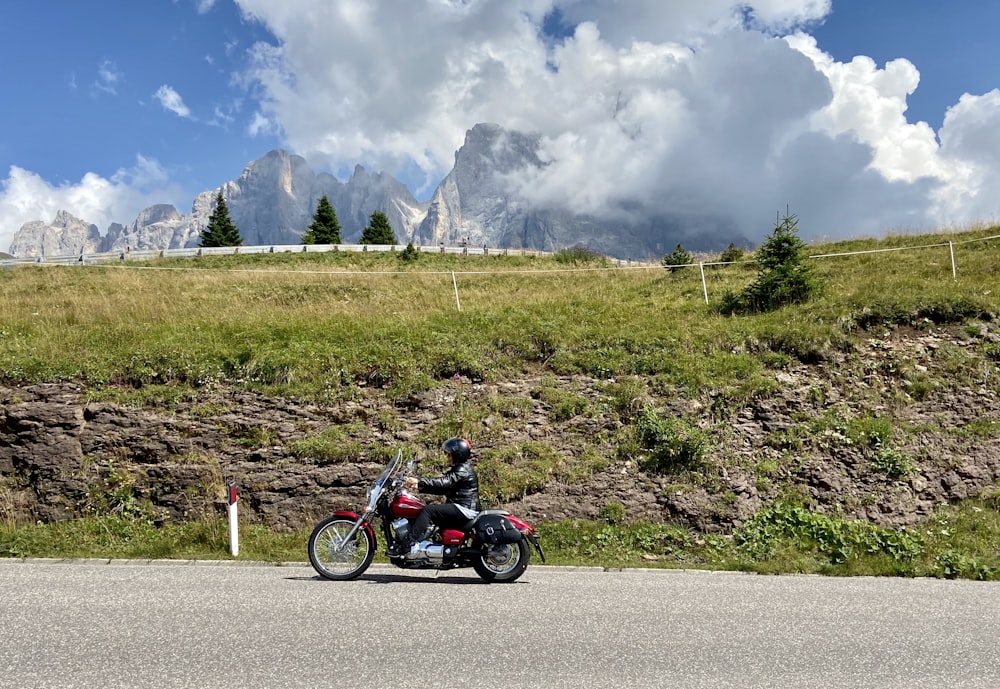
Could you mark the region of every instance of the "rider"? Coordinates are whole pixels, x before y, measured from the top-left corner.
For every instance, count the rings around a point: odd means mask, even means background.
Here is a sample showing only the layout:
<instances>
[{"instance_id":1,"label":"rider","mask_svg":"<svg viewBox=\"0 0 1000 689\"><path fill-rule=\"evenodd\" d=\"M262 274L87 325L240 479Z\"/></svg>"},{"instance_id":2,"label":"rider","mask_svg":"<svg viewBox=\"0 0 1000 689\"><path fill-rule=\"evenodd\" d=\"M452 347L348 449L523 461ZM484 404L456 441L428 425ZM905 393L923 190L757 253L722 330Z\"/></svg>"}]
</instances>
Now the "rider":
<instances>
[{"instance_id":1,"label":"rider","mask_svg":"<svg viewBox=\"0 0 1000 689\"><path fill-rule=\"evenodd\" d=\"M450 466L446 473L436 478L422 478L408 477L403 484L407 490L446 495L446 503L426 505L417 517L412 527L410 541L390 550L390 555L397 555L419 550L419 544L429 533L431 522L441 528L454 528L463 526L481 510L478 477L471 463L471 444L464 438L452 437L442 445L442 450L449 458Z\"/></svg>"}]
</instances>

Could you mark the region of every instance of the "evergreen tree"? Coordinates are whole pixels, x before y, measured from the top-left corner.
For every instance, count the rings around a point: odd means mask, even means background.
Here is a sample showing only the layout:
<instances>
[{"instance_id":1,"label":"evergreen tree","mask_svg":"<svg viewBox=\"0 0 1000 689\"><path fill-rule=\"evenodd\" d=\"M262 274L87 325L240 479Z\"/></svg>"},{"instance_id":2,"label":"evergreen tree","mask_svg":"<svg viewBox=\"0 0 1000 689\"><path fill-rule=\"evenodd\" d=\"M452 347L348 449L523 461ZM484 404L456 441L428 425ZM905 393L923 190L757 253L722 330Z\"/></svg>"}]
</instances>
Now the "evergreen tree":
<instances>
[{"instance_id":1,"label":"evergreen tree","mask_svg":"<svg viewBox=\"0 0 1000 689\"><path fill-rule=\"evenodd\" d=\"M738 295L728 291L724 296L721 310L725 313L758 313L773 310L787 304L803 303L820 290L822 285L807 262L806 245L798 236L797 217L786 212L786 216L778 221L771 236L763 243L755 255L759 268L758 278Z\"/></svg>"},{"instance_id":2,"label":"evergreen tree","mask_svg":"<svg viewBox=\"0 0 1000 689\"><path fill-rule=\"evenodd\" d=\"M397 242L394 232L385 213L377 211L371 214L369 224L364 230L361 237L361 244L388 245L395 245Z\"/></svg>"},{"instance_id":3,"label":"evergreen tree","mask_svg":"<svg viewBox=\"0 0 1000 689\"><path fill-rule=\"evenodd\" d=\"M728 247L721 254L719 258L719 262L732 263L742 261L744 257L745 252L740 248L731 242Z\"/></svg>"},{"instance_id":4,"label":"evergreen tree","mask_svg":"<svg viewBox=\"0 0 1000 689\"><path fill-rule=\"evenodd\" d=\"M333 207L329 202L328 197L324 194L319 201L312 222L302 237L302 244L338 244L342 242L340 225Z\"/></svg>"},{"instance_id":5,"label":"evergreen tree","mask_svg":"<svg viewBox=\"0 0 1000 689\"><path fill-rule=\"evenodd\" d=\"M691 263L692 259L690 254L684 248L682 244L678 243L672 253L667 255L662 258L661 262L670 272L674 272Z\"/></svg>"},{"instance_id":6,"label":"evergreen tree","mask_svg":"<svg viewBox=\"0 0 1000 689\"><path fill-rule=\"evenodd\" d=\"M200 235L200 247L226 247L243 245L239 230L230 218L227 206L220 190L216 198L215 207L210 216L208 224Z\"/></svg>"},{"instance_id":7,"label":"evergreen tree","mask_svg":"<svg viewBox=\"0 0 1000 689\"><path fill-rule=\"evenodd\" d=\"M415 248L412 242L409 242L404 250L398 256L399 260L405 262L411 262L419 260L420 256L420 252Z\"/></svg>"}]
</instances>

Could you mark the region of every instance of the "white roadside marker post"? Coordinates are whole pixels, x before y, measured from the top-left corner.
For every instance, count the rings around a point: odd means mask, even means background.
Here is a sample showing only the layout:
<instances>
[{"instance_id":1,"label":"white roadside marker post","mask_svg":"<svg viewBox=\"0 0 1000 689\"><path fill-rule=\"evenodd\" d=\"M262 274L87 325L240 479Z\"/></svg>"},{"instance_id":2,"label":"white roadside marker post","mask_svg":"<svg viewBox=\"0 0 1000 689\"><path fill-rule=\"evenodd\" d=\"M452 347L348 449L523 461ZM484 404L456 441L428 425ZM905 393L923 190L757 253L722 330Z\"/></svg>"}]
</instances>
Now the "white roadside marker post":
<instances>
[{"instance_id":1,"label":"white roadside marker post","mask_svg":"<svg viewBox=\"0 0 1000 689\"><path fill-rule=\"evenodd\" d=\"M232 556L236 557L239 553L238 530L237 505L238 500L236 483L231 481L228 485L228 506L229 528L230 551Z\"/></svg>"}]
</instances>

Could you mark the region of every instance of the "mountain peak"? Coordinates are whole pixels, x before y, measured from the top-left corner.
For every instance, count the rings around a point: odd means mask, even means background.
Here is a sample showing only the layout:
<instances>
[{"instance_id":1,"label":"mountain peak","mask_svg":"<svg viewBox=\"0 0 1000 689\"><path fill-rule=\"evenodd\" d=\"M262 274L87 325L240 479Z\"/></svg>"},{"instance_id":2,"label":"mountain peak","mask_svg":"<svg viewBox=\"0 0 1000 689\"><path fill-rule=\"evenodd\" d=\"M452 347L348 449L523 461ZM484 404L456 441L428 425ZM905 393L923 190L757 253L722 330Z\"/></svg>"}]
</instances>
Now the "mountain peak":
<instances>
[{"instance_id":1,"label":"mountain peak","mask_svg":"<svg viewBox=\"0 0 1000 689\"><path fill-rule=\"evenodd\" d=\"M128 226L113 224L103 239L95 227L61 210L51 225L40 221L25 224L15 235L10 252L21 257L82 251L116 251L126 248L174 248L197 245L201 230L206 226L217 194L222 192L245 245L298 245L321 197L326 195L337 213L345 243L356 243L374 211L385 212L400 242L466 244L477 246L555 250L580 246L608 255L641 259L661 256L681 241L689 250L709 250L723 247L731 241L747 244L717 217L670 214L653 218L641 207L628 214L584 214L564 206L547 206L522 192L524 181L544 174L540 134L507 129L496 123L478 123L466 132L464 144L456 151L454 167L438 186L429 202L418 203L404 184L384 172L370 174L362 164L355 165L351 178L344 184L327 172L315 173L303 157L276 148L247 164L239 178L196 196L189 214L181 216L172 205L160 204L148 207Z\"/></svg>"}]
</instances>

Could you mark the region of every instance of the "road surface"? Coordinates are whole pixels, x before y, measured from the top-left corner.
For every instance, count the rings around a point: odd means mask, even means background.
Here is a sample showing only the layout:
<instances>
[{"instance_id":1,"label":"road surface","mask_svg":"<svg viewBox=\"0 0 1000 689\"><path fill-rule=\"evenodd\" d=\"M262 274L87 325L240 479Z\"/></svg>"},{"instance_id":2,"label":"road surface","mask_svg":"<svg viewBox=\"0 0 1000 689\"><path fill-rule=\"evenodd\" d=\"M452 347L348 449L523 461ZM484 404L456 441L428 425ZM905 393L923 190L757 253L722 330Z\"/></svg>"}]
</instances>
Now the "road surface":
<instances>
[{"instance_id":1,"label":"road surface","mask_svg":"<svg viewBox=\"0 0 1000 689\"><path fill-rule=\"evenodd\" d=\"M356 582L331 582L317 578L309 566L190 562L0 560L0 687L75 688L369 687L516 688L650 687L723 688L1000 688L1000 584L943 580L753 575L730 573L531 567L515 585L484 584L470 571L414 574L377 565Z\"/></svg>"}]
</instances>

